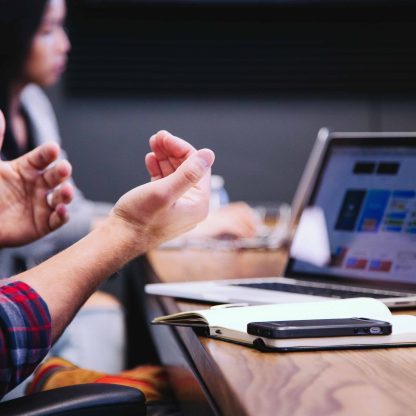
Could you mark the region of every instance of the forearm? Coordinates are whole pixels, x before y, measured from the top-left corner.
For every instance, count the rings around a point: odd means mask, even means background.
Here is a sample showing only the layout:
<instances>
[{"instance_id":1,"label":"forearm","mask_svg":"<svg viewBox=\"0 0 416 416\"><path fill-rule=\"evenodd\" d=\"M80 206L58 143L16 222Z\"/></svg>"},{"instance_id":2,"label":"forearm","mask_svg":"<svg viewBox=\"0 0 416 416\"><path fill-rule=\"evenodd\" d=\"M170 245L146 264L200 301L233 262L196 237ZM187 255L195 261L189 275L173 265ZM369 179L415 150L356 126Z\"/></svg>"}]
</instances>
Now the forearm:
<instances>
[{"instance_id":1,"label":"forearm","mask_svg":"<svg viewBox=\"0 0 416 416\"><path fill-rule=\"evenodd\" d=\"M52 337L55 341L80 307L102 281L112 274L128 261L161 243L189 230L206 217L208 209L209 195L210 168L214 160L214 153L207 149L196 151L187 143L165 132L160 132L151 138L152 148L157 150L158 156L153 152L147 155L147 165L149 172L154 180L131 190L121 197L104 223L74 245L36 267L11 279L26 282L42 297L48 306L52 321Z\"/></svg>"},{"instance_id":2,"label":"forearm","mask_svg":"<svg viewBox=\"0 0 416 416\"><path fill-rule=\"evenodd\" d=\"M26 283L39 293L48 306L52 319L52 337L54 342L85 301L106 278L115 272L124 264L131 259L147 250L147 241L137 241L137 234L118 219L109 217L103 226L95 230L69 248L34 268L14 277L13 280L19 280Z\"/></svg>"}]
</instances>

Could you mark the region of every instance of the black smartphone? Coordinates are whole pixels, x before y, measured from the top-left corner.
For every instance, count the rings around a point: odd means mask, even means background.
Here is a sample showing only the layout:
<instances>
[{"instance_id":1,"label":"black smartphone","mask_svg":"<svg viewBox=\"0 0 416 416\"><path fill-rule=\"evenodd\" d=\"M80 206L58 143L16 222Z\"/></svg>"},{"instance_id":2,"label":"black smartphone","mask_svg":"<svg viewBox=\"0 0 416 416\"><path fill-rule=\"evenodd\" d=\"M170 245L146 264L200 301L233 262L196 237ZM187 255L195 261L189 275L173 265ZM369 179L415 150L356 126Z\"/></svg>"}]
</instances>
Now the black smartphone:
<instances>
[{"instance_id":1,"label":"black smartphone","mask_svg":"<svg viewBox=\"0 0 416 416\"><path fill-rule=\"evenodd\" d=\"M392 333L392 325L388 322L364 318L354 318L334 319L321 319L282 321L252 322L247 325L247 332L252 335L269 338L295 338L318 337L352 336L373 335L387 335Z\"/></svg>"}]
</instances>

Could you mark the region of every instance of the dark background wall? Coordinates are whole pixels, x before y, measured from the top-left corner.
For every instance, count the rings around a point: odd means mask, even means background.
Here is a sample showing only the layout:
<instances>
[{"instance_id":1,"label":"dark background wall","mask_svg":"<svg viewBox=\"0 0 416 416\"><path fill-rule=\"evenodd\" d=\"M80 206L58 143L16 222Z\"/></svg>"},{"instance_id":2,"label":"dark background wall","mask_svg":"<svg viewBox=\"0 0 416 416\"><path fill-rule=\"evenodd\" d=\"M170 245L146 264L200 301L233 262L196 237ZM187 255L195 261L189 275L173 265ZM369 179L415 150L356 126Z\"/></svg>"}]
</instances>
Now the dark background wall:
<instances>
[{"instance_id":1,"label":"dark background wall","mask_svg":"<svg viewBox=\"0 0 416 416\"><path fill-rule=\"evenodd\" d=\"M80 187L90 198L112 201L130 187L148 180L143 163L149 135L162 128L188 139L198 147L211 147L217 154L214 172L224 176L231 198L252 201L290 201L319 128L325 126L335 130L361 131L366 130L416 130L416 122L413 114L416 103L416 48L413 44L415 32L411 2L302 1L234 2L211 2L210 6L196 0L163 2L78 0L69 2L69 27L73 45L71 63L64 81L49 92L57 111L65 147L75 168L74 175Z\"/></svg>"}]
</instances>

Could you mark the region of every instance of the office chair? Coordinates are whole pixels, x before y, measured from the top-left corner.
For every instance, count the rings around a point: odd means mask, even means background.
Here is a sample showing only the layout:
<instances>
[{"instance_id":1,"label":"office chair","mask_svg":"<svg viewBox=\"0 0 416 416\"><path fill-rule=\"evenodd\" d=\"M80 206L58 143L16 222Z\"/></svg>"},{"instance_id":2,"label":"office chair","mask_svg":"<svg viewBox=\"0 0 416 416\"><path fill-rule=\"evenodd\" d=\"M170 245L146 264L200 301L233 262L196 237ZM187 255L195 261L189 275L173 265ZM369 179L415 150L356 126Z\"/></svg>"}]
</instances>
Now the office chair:
<instances>
[{"instance_id":1,"label":"office chair","mask_svg":"<svg viewBox=\"0 0 416 416\"><path fill-rule=\"evenodd\" d=\"M131 416L137 416L146 415L145 397L143 393L135 388L112 384L103 384L95 383L70 386L41 392L0 403L0 415L15 416L70 416L112 416L116 415Z\"/></svg>"}]
</instances>

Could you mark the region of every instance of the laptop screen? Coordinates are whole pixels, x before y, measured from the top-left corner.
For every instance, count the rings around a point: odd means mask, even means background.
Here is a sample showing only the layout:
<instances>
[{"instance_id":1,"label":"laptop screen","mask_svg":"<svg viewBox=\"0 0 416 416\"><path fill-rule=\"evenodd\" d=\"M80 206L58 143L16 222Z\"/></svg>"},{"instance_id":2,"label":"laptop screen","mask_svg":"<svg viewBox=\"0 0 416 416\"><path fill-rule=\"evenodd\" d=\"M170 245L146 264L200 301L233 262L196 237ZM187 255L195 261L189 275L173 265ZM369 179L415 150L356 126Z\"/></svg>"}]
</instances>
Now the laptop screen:
<instances>
[{"instance_id":1,"label":"laptop screen","mask_svg":"<svg viewBox=\"0 0 416 416\"><path fill-rule=\"evenodd\" d=\"M416 285L416 138L388 138L384 137L367 139L332 139L329 144L308 206L319 207L324 214L329 240L331 255L330 263L322 267L315 266L303 261L291 259L287 271L290 276L321 276L340 283L345 279L392 287Z\"/></svg>"}]
</instances>

